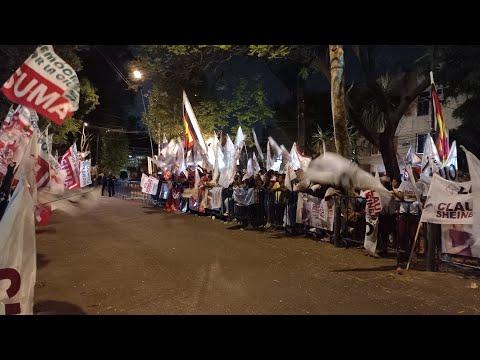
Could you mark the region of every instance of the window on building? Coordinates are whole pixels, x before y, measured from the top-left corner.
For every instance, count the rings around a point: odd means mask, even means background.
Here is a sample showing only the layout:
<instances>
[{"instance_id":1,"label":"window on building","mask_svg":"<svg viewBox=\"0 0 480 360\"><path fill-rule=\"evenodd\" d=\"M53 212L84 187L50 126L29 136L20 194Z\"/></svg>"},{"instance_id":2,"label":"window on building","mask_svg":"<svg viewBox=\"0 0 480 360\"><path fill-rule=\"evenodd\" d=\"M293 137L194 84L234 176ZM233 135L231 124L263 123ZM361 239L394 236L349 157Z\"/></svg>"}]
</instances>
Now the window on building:
<instances>
[{"instance_id":1,"label":"window on building","mask_svg":"<svg viewBox=\"0 0 480 360\"><path fill-rule=\"evenodd\" d=\"M417 141L416 152L419 153L423 153L424 146L427 138L428 134L417 134Z\"/></svg>"},{"instance_id":2,"label":"window on building","mask_svg":"<svg viewBox=\"0 0 480 360\"><path fill-rule=\"evenodd\" d=\"M429 115L430 107L430 93L429 91L425 91L418 96L417 103L417 116L424 116Z\"/></svg>"}]
</instances>

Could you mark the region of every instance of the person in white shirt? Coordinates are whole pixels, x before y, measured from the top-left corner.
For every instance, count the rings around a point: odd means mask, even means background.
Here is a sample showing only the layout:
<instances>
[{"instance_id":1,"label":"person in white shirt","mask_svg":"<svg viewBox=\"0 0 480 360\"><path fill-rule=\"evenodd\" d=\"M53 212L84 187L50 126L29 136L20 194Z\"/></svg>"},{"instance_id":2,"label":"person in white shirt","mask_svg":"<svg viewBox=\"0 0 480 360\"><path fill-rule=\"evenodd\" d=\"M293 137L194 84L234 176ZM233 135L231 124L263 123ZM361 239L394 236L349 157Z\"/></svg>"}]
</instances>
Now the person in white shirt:
<instances>
[{"instance_id":1,"label":"person in white shirt","mask_svg":"<svg viewBox=\"0 0 480 360\"><path fill-rule=\"evenodd\" d=\"M409 180L407 179L403 179L398 189L393 189L393 195L400 200L399 215L397 223L397 232L399 249L398 258L399 264L408 261L411 246L414 239L419 220L421 206L421 202L417 201L422 198L423 188L418 187Z\"/></svg>"}]
</instances>

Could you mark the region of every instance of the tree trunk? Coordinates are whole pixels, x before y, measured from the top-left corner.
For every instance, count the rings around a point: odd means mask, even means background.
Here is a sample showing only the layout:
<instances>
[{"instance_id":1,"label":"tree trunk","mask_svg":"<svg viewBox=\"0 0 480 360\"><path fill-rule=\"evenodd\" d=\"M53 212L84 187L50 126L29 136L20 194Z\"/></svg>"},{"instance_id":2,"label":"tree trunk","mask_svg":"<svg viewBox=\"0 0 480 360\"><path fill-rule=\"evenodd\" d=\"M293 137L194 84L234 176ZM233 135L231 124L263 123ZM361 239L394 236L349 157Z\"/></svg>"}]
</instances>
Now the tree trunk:
<instances>
[{"instance_id":1,"label":"tree trunk","mask_svg":"<svg viewBox=\"0 0 480 360\"><path fill-rule=\"evenodd\" d=\"M387 176L388 175L392 178L400 179L400 172L396 152L394 141L394 132L393 134L385 129L384 133L380 134L379 139L379 150L381 154Z\"/></svg>"},{"instance_id":2,"label":"tree trunk","mask_svg":"<svg viewBox=\"0 0 480 360\"><path fill-rule=\"evenodd\" d=\"M335 144L337 153L346 158L350 158L351 154L349 147L349 140L348 135L345 102L344 71L344 54L342 45L329 45L331 78L331 95L332 111L334 130Z\"/></svg>"},{"instance_id":3,"label":"tree trunk","mask_svg":"<svg viewBox=\"0 0 480 360\"><path fill-rule=\"evenodd\" d=\"M298 142L297 145L300 151L305 152L305 119L304 114L305 110L304 93L304 86L305 80L298 74L297 93L297 111L298 129L297 138Z\"/></svg>"}]
</instances>

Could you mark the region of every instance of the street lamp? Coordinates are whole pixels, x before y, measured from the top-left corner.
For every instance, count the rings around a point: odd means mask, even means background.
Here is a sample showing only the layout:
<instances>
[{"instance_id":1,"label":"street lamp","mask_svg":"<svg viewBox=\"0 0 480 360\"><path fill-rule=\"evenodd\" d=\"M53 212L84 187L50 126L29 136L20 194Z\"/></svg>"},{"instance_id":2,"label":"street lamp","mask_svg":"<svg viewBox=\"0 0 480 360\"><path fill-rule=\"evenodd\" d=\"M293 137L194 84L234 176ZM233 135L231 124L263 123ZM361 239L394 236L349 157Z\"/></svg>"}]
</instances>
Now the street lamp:
<instances>
[{"instance_id":1,"label":"street lamp","mask_svg":"<svg viewBox=\"0 0 480 360\"><path fill-rule=\"evenodd\" d=\"M142 71L136 70L133 71L133 76L136 80L140 80L143 76L144 75L140 72Z\"/></svg>"},{"instance_id":2,"label":"street lamp","mask_svg":"<svg viewBox=\"0 0 480 360\"><path fill-rule=\"evenodd\" d=\"M143 76L142 72L138 70L134 70L132 74L134 79L137 80L139 80L143 78ZM152 158L154 157L153 146L152 138L151 136L150 127L147 125L150 141L151 148L151 152ZM145 103L142 89L142 85L140 85L139 88L141 96L145 114L147 113L147 111Z\"/></svg>"}]
</instances>

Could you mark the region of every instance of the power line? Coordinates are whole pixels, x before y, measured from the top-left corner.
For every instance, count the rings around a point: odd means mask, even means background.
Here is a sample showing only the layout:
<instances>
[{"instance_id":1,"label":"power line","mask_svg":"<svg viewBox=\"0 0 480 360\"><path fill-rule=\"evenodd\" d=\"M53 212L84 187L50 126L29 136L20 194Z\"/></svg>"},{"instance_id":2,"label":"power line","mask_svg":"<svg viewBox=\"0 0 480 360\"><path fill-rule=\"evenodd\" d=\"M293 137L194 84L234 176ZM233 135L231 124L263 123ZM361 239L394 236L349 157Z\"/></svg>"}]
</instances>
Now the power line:
<instances>
[{"instance_id":1,"label":"power line","mask_svg":"<svg viewBox=\"0 0 480 360\"><path fill-rule=\"evenodd\" d=\"M102 56L106 61L112 68L121 78L127 85L129 88L130 86L130 84L128 80L110 59L108 59L95 45L95 48Z\"/></svg>"}]
</instances>

